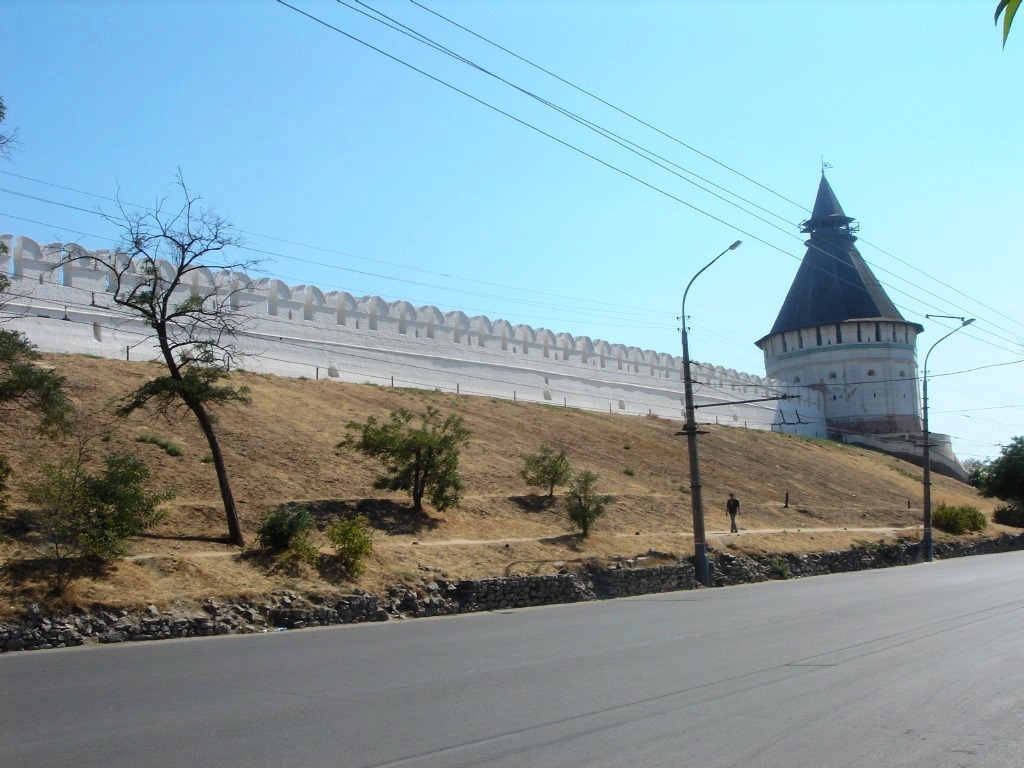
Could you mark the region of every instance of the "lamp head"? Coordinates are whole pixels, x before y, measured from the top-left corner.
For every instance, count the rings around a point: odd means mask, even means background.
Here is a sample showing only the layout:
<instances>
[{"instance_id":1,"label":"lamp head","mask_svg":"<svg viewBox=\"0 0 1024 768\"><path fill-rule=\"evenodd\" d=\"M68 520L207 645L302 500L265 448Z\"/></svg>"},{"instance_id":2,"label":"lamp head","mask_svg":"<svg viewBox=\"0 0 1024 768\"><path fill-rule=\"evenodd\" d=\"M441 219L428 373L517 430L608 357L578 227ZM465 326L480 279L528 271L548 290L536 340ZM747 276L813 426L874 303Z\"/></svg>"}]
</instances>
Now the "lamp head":
<instances>
[{"instance_id":1,"label":"lamp head","mask_svg":"<svg viewBox=\"0 0 1024 768\"><path fill-rule=\"evenodd\" d=\"M975 318L970 318L965 320L964 320L961 327L963 327L971 324L975 322Z\"/></svg>"},{"instance_id":2,"label":"lamp head","mask_svg":"<svg viewBox=\"0 0 1024 768\"><path fill-rule=\"evenodd\" d=\"M728 250L733 251L731 250L736 250L742 244L742 240L737 240L729 246Z\"/></svg>"}]
</instances>

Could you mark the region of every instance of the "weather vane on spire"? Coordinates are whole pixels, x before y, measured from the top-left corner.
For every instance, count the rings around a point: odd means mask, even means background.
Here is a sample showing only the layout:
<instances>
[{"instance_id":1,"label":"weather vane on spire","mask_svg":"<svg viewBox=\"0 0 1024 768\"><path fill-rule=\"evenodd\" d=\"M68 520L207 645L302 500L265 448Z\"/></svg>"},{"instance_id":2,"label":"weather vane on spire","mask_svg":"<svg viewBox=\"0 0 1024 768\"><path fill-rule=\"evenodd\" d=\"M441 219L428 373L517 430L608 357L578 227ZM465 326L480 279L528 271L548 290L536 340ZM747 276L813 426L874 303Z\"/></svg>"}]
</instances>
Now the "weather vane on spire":
<instances>
[{"instance_id":1,"label":"weather vane on spire","mask_svg":"<svg viewBox=\"0 0 1024 768\"><path fill-rule=\"evenodd\" d=\"M833 166L825 161L823 155L821 157L821 171L824 176L825 169L831 169Z\"/></svg>"}]
</instances>

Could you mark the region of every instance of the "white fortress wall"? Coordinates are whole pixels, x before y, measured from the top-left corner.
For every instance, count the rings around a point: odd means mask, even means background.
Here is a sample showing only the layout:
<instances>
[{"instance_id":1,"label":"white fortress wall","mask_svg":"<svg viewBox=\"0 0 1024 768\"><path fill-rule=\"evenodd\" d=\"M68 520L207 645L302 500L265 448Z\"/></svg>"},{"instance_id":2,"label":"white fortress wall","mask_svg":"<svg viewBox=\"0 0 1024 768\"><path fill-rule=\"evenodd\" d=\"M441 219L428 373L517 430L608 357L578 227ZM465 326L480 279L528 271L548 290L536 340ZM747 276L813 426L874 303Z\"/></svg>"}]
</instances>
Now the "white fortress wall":
<instances>
[{"instance_id":1,"label":"white fortress wall","mask_svg":"<svg viewBox=\"0 0 1024 768\"><path fill-rule=\"evenodd\" d=\"M260 373L441 390L602 411L680 419L684 416L681 357L619 344L455 312L443 313L433 306L415 307L405 301L387 302L376 296L355 297L342 291L325 292L314 286L289 286L276 279L251 280L243 274L203 269L185 291L206 295L225 285L240 288L231 299L244 318L242 333L234 341L243 354L239 366ZM5 327L24 332L41 350L137 360L153 359L158 353L145 326L113 304L108 274L82 250L83 260L60 267L61 244L41 245L27 238L2 235L0 241L8 245L6 255L0 255L0 271L12 277L12 290L3 314L10 317ZM803 399L742 403L736 401L778 396L788 388L781 382L716 366L694 363L693 368L697 421L825 437L823 404L816 394L795 386L789 392Z\"/></svg>"}]
</instances>

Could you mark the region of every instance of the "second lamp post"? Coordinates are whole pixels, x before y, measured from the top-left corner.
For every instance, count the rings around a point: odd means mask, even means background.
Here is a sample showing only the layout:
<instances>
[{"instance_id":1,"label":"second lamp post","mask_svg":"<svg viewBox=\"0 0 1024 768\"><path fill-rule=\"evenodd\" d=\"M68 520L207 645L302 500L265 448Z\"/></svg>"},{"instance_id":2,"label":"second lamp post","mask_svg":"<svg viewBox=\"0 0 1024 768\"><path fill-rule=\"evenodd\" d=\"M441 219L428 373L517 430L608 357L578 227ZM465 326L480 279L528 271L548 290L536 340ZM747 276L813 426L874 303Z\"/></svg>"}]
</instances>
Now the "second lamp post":
<instances>
[{"instance_id":1,"label":"second lamp post","mask_svg":"<svg viewBox=\"0 0 1024 768\"><path fill-rule=\"evenodd\" d=\"M966 319L958 316L936 315L926 315L927 318L944 318L961 320L961 324L932 344L925 356L923 370L923 395L922 399L923 423L923 532L922 541L925 561L930 563L933 559L933 545L931 491L931 474L929 417L928 404L928 361L931 353L937 345L958 331L974 322L974 318Z\"/></svg>"}]
</instances>

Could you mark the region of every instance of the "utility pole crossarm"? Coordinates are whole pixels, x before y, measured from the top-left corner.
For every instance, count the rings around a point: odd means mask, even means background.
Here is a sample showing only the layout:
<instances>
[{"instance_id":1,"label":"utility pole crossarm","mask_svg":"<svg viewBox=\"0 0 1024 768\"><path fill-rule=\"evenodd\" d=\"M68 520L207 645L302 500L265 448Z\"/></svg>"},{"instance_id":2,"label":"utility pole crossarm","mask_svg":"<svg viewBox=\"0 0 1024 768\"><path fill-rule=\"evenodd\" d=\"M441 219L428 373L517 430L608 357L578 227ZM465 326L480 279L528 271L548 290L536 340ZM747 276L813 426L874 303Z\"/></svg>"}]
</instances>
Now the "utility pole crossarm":
<instances>
[{"instance_id":1,"label":"utility pole crossarm","mask_svg":"<svg viewBox=\"0 0 1024 768\"><path fill-rule=\"evenodd\" d=\"M783 400L790 399L800 399L795 395L783 394L781 395L762 398L738 400L733 400L726 402L718 403L694 404L693 408L725 407L731 405Z\"/></svg>"}]
</instances>

